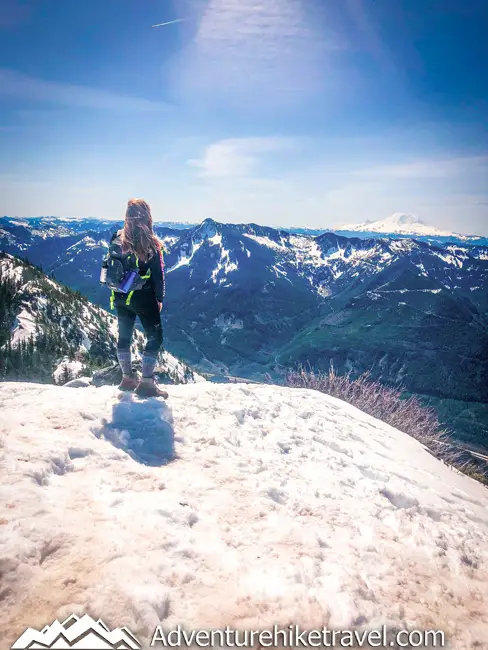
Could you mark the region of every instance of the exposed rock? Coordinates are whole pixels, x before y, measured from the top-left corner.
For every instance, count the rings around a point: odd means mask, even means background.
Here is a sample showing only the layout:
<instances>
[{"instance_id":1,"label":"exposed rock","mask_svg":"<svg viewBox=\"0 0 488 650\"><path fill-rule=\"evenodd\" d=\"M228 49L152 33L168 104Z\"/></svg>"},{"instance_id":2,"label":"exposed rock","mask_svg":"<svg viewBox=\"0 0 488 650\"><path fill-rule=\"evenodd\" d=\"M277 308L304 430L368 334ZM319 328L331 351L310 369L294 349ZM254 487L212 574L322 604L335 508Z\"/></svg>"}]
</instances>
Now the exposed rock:
<instances>
[{"instance_id":1,"label":"exposed rock","mask_svg":"<svg viewBox=\"0 0 488 650\"><path fill-rule=\"evenodd\" d=\"M63 385L65 387L77 388L84 387L88 387L92 385L92 379L89 377L80 377L70 381Z\"/></svg>"},{"instance_id":2,"label":"exposed rock","mask_svg":"<svg viewBox=\"0 0 488 650\"><path fill-rule=\"evenodd\" d=\"M119 364L113 364L95 372L92 378L92 384L97 387L105 385L112 385L119 384L122 378L122 374Z\"/></svg>"}]
</instances>

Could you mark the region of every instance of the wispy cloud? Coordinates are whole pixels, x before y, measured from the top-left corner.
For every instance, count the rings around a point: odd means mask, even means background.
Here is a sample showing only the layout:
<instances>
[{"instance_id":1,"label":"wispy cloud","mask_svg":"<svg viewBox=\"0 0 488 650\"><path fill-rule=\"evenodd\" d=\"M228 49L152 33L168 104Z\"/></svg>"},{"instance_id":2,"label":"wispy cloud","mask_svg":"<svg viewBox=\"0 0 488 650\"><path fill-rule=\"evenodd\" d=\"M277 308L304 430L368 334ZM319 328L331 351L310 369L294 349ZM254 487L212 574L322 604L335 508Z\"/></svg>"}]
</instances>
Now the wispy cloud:
<instances>
[{"instance_id":1,"label":"wispy cloud","mask_svg":"<svg viewBox=\"0 0 488 650\"><path fill-rule=\"evenodd\" d=\"M150 112L160 110L165 105L147 99L128 96L109 91L91 87L61 82L48 81L32 77L10 69L0 68L0 96L11 97L32 102L62 105L77 108L86 108L98 110Z\"/></svg>"},{"instance_id":2,"label":"wispy cloud","mask_svg":"<svg viewBox=\"0 0 488 650\"><path fill-rule=\"evenodd\" d=\"M361 169L354 171L354 175L359 177L380 178L402 180L412 180L442 178L446 178L475 173L480 172L488 174L488 156L464 156L438 159L434 158L430 158L395 164L375 166L376 167Z\"/></svg>"},{"instance_id":3,"label":"wispy cloud","mask_svg":"<svg viewBox=\"0 0 488 650\"><path fill-rule=\"evenodd\" d=\"M259 215L258 222L271 224L300 223L303 219L310 225L321 226L383 218L395 212L411 212L441 228L480 231L480 223L486 214L486 178L488 174L488 156L467 154L411 156L397 152L395 162L390 163L392 151L383 151L368 141L369 155L365 155L362 146L358 152L353 139L333 142L317 141L294 137L257 137L224 139L210 144L199 157L194 157L186 162L195 169L201 181L188 184L199 208L194 208L221 220L248 221ZM368 157L376 163L369 166L363 164ZM458 222L462 214L463 226Z\"/></svg>"},{"instance_id":4,"label":"wispy cloud","mask_svg":"<svg viewBox=\"0 0 488 650\"><path fill-rule=\"evenodd\" d=\"M294 147L295 141L291 138L270 137L238 138L221 140L207 147L202 158L188 160L189 165L198 168L202 176L214 178L237 177L248 177L258 172L263 159L268 154L289 150Z\"/></svg>"},{"instance_id":5,"label":"wispy cloud","mask_svg":"<svg viewBox=\"0 0 488 650\"><path fill-rule=\"evenodd\" d=\"M185 50L174 79L179 81L184 92L208 92L207 98L226 98L242 101L242 97L259 102L276 98L298 101L307 99L310 94L322 86L327 75L325 69L324 52L337 49L338 45L326 31L312 22L306 12L304 0L210 0L202 16L192 45Z\"/></svg>"},{"instance_id":6,"label":"wispy cloud","mask_svg":"<svg viewBox=\"0 0 488 650\"><path fill-rule=\"evenodd\" d=\"M396 71L391 53L387 49L380 36L378 30L370 16L370 10L375 6L367 0L344 0L344 5L345 9L356 29L361 35L362 46L370 53L380 66L386 69Z\"/></svg>"}]
</instances>

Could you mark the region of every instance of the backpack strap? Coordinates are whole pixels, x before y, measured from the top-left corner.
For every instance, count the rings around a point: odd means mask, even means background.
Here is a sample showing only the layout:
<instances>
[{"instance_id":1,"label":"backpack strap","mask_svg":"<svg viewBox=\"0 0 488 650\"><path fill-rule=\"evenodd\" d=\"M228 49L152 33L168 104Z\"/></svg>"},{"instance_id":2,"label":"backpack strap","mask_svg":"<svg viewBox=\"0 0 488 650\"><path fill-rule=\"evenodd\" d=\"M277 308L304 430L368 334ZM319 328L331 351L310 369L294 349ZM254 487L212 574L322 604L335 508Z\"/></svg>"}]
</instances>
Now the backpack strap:
<instances>
[{"instance_id":1,"label":"backpack strap","mask_svg":"<svg viewBox=\"0 0 488 650\"><path fill-rule=\"evenodd\" d=\"M123 230L121 229L122 230L118 230L113 233L110 240L110 243L113 243L115 240L120 238L122 234Z\"/></svg>"}]
</instances>

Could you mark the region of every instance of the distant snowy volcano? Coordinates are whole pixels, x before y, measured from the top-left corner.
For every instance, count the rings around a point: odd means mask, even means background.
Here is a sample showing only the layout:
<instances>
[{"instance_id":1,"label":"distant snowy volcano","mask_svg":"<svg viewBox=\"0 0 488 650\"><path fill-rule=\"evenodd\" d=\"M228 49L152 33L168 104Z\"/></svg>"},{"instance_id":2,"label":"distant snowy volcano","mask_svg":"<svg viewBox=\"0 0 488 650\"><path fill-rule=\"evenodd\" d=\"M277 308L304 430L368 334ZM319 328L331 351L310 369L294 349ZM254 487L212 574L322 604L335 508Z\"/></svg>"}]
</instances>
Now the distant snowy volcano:
<instances>
[{"instance_id":1,"label":"distant snowy volcano","mask_svg":"<svg viewBox=\"0 0 488 650\"><path fill-rule=\"evenodd\" d=\"M375 232L388 234L429 236L438 237L473 238L473 236L469 236L442 230L427 224L414 215L401 213L396 213L385 219L374 221L368 221L357 224L346 224L335 227L333 231L371 232Z\"/></svg>"},{"instance_id":2,"label":"distant snowy volcano","mask_svg":"<svg viewBox=\"0 0 488 650\"><path fill-rule=\"evenodd\" d=\"M262 630L293 623L303 629L393 629L442 630L451 650L488 649L488 492L482 485L439 462L415 439L339 400L315 391L274 386L197 384L168 386L169 400L139 400L131 395L118 395L114 387L71 388L14 382L0 384L0 471L3 477L0 510L1 605L0 610L1 650L7 650L29 626L28 639L48 640L45 625L71 616L101 618L111 629L125 626L147 649L155 627L197 629L233 628ZM35 645L29 648L67 648L71 645ZM49 627L49 639L64 630Z\"/></svg>"}]
</instances>

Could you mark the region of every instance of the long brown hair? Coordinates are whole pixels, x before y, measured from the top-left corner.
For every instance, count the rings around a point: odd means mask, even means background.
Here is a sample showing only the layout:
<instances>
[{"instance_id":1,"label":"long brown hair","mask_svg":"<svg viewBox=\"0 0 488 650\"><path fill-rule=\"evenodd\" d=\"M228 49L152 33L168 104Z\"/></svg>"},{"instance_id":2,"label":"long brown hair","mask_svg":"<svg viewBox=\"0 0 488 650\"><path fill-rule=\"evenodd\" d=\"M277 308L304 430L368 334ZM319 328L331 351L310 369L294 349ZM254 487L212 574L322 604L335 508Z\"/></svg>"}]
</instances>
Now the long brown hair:
<instances>
[{"instance_id":1,"label":"long brown hair","mask_svg":"<svg viewBox=\"0 0 488 650\"><path fill-rule=\"evenodd\" d=\"M152 215L149 205L142 199L129 199L127 207L124 226L121 239L123 252L134 252L140 260L145 262L159 252L161 244L153 231Z\"/></svg>"}]
</instances>

